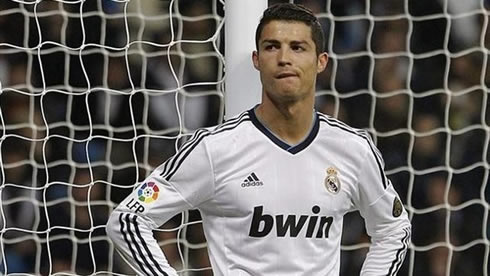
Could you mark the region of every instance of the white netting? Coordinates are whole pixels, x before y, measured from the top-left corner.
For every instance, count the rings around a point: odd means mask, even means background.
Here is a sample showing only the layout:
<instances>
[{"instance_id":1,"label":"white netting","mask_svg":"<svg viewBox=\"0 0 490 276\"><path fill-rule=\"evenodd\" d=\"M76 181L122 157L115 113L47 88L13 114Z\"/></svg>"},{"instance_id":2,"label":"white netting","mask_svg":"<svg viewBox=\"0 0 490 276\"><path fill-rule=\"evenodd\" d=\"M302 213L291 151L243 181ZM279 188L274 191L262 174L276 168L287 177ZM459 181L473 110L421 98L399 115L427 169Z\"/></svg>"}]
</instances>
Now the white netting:
<instances>
[{"instance_id":1,"label":"white netting","mask_svg":"<svg viewBox=\"0 0 490 276\"><path fill-rule=\"evenodd\" d=\"M197 127L219 123L223 116L223 67L222 46L223 3L216 0L157 1L153 0L112 1L108 0L70 1L6 1L0 1L0 115L2 130L0 141L1 200L0 223L1 274L16 275L83 274L133 274L105 236L104 224L112 208L155 167L173 153L185 137ZM413 223L413 242L399 275L489 275L489 226L488 145L489 141L488 86L488 2L483 0L382 1L354 0L297 1L313 9L321 19L327 34L326 44L330 59L327 71L319 77L317 108L342 119L353 126L368 129L373 135L385 159L388 173L407 208ZM211 275L198 213L191 211L175 218L155 233L173 266L189 275ZM369 241L356 214L347 217L343 240L342 275L358 275Z\"/></svg>"},{"instance_id":2,"label":"white netting","mask_svg":"<svg viewBox=\"0 0 490 276\"><path fill-rule=\"evenodd\" d=\"M488 48L490 41L488 30L488 1L457 1L453 0L427 1L331 1L324 3L314 2L315 11L324 19L328 35L327 50L331 58L328 71L320 78L318 108L334 115L354 126L367 129L372 133L385 159L387 172L409 212L413 227L412 244L399 275L489 275L489 223L488 218L490 194L488 183L488 170L489 116L487 112L488 100ZM357 275L366 249L368 237L361 233L362 223L355 215L346 221L343 249L344 260L342 268L345 275Z\"/></svg>"},{"instance_id":3,"label":"white netting","mask_svg":"<svg viewBox=\"0 0 490 276\"><path fill-rule=\"evenodd\" d=\"M1 1L0 13L1 120L2 124L1 149L1 258L0 275L17 273L49 275L58 273L83 274L133 273L117 254L105 235L105 223L112 208L158 165L171 155L182 141L196 128L219 123L223 116L223 57L220 52L223 17L223 4L217 1L119 1L92 0L88 1ZM162 245L174 266L188 272L194 267L203 268L209 267L205 254L206 250L202 233L192 227L192 220L199 220L195 213L191 212L171 221L157 236L166 238Z\"/></svg>"}]
</instances>

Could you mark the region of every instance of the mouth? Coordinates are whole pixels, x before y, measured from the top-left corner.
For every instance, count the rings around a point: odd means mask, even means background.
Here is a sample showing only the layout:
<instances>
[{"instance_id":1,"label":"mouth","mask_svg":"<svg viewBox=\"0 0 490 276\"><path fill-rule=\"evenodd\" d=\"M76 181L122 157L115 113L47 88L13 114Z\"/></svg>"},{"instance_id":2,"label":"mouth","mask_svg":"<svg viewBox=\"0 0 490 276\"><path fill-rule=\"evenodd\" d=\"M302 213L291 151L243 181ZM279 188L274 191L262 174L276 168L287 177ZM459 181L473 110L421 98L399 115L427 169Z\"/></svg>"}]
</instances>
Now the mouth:
<instances>
[{"instance_id":1,"label":"mouth","mask_svg":"<svg viewBox=\"0 0 490 276\"><path fill-rule=\"evenodd\" d=\"M292 77L297 77L297 74L293 72L282 72L280 73L275 76L277 80L278 79L282 79Z\"/></svg>"}]
</instances>

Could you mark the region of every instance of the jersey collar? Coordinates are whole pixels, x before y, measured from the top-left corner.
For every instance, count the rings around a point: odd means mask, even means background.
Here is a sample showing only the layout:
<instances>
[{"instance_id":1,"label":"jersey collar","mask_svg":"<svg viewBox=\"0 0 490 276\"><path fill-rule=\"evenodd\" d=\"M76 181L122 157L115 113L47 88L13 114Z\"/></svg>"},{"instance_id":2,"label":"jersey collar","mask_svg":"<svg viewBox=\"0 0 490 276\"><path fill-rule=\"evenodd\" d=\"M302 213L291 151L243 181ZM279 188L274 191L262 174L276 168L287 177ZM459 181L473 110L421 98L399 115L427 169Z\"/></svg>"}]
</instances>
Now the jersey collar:
<instances>
[{"instance_id":1,"label":"jersey collar","mask_svg":"<svg viewBox=\"0 0 490 276\"><path fill-rule=\"evenodd\" d=\"M313 142L318 133L319 129L319 120L318 116L316 112L314 114L314 120L313 125L309 133L304 140L297 144L291 145L285 142L278 137L274 134L264 125L260 121L257 117L255 113L255 107L248 111L251 121L257 129L263 133L267 137L275 144L284 150L292 154L295 154L300 152Z\"/></svg>"}]
</instances>

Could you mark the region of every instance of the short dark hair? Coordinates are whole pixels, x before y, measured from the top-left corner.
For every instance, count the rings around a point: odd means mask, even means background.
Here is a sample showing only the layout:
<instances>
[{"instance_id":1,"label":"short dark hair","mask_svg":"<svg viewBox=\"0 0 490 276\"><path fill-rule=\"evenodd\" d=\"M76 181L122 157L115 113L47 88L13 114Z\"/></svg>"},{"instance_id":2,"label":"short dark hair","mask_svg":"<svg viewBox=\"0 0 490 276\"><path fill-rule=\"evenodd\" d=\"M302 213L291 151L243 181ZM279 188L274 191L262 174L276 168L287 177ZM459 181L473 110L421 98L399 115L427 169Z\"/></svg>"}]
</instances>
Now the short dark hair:
<instances>
[{"instance_id":1,"label":"short dark hair","mask_svg":"<svg viewBox=\"0 0 490 276\"><path fill-rule=\"evenodd\" d=\"M315 43L317 56L324 51L324 39L325 41L323 30L317 18L310 9L298 4L286 3L279 3L271 6L265 10L256 30L255 41L257 50L259 49L258 45L261 34L265 25L274 20L289 21L296 21L304 23L311 28L312 41Z\"/></svg>"}]
</instances>

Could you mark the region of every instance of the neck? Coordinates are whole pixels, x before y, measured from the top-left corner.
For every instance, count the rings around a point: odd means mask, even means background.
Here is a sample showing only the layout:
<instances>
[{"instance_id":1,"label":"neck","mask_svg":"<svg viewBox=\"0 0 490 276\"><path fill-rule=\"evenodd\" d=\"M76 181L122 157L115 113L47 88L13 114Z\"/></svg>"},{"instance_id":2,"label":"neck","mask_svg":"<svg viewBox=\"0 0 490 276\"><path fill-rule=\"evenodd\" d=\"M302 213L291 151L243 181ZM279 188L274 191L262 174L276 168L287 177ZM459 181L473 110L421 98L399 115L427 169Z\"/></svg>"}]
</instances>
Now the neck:
<instances>
[{"instance_id":1,"label":"neck","mask_svg":"<svg viewBox=\"0 0 490 276\"><path fill-rule=\"evenodd\" d=\"M313 123L313 107L314 99L312 98L305 99L301 101L296 101L288 103L276 103L267 98L263 98L261 103L256 110L256 115L265 126L277 136L289 144L293 145L302 141L308 134Z\"/></svg>"}]
</instances>

